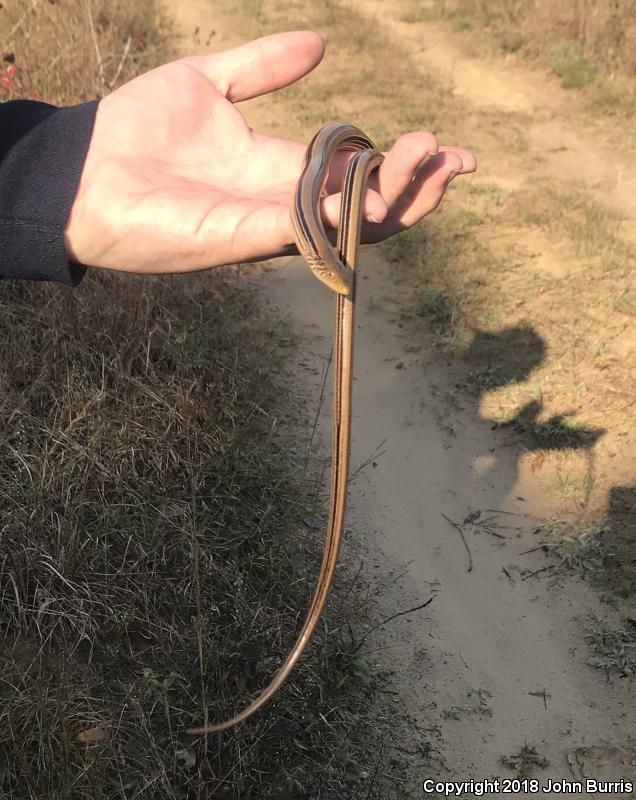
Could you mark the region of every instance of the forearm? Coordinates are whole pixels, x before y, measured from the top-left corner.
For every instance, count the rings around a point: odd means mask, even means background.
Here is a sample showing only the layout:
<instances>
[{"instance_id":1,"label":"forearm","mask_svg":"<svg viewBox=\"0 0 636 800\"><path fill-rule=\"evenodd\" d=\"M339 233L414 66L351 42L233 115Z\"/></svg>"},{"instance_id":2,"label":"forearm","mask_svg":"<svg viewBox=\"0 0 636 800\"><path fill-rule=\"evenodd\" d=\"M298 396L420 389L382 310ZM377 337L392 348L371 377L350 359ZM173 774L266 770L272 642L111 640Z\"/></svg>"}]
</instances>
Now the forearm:
<instances>
[{"instance_id":1,"label":"forearm","mask_svg":"<svg viewBox=\"0 0 636 800\"><path fill-rule=\"evenodd\" d=\"M93 128L97 101L67 108L59 108L36 101L18 100L0 104L0 278L57 281L77 286L84 274L86 268L71 261L68 254L64 233L77 191Z\"/></svg>"}]
</instances>

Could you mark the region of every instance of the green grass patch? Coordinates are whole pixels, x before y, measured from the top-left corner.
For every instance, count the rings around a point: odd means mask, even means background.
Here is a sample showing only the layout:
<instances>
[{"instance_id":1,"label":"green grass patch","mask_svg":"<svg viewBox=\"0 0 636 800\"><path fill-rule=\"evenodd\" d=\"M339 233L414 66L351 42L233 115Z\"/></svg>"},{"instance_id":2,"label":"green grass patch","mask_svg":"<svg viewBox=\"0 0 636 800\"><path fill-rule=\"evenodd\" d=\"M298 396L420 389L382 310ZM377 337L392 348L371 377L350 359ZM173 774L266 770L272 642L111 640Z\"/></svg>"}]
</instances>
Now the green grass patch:
<instances>
[{"instance_id":1,"label":"green grass patch","mask_svg":"<svg viewBox=\"0 0 636 800\"><path fill-rule=\"evenodd\" d=\"M551 70L560 78L562 86L567 89L583 89L592 83L597 76L599 71L598 66L582 56L579 46L574 42L563 39L556 48L550 61Z\"/></svg>"}]
</instances>

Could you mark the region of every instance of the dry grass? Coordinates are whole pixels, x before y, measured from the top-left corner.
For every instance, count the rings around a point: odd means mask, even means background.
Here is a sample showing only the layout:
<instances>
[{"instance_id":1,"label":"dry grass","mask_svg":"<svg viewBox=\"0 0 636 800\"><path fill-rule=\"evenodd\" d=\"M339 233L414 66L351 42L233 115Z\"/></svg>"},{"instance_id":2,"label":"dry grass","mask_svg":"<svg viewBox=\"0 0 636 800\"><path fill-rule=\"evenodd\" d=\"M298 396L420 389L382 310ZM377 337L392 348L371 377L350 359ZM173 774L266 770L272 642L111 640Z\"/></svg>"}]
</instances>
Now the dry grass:
<instances>
[{"instance_id":1,"label":"dry grass","mask_svg":"<svg viewBox=\"0 0 636 800\"><path fill-rule=\"evenodd\" d=\"M546 769L550 763L537 749L533 744L525 743L518 752L506 756L502 756L501 761L502 765L507 769L515 773L515 776L520 780L526 780L535 775L537 771Z\"/></svg>"},{"instance_id":2,"label":"dry grass","mask_svg":"<svg viewBox=\"0 0 636 800\"><path fill-rule=\"evenodd\" d=\"M600 525L562 524L553 529L553 547L556 552L572 570L601 590L610 590L612 596L620 598L632 606L636 605L636 558L633 535L634 529L633 521L636 516L636 489L632 486L613 486L609 494L606 512Z\"/></svg>"},{"instance_id":3,"label":"dry grass","mask_svg":"<svg viewBox=\"0 0 636 800\"><path fill-rule=\"evenodd\" d=\"M183 728L235 712L266 683L292 643L319 568L322 534L300 523L305 516L321 522L322 497L311 474L302 479L281 424L304 421L301 412L286 400L286 358L293 340L283 320L268 318L261 304L246 287L239 270L163 279L90 271L79 288L5 281L0 284L0 420L0 795L8 800L95 800L99 798L305 798L307 785L320 797L368 797L378 755L363 743L368 727L387 728L390 720L366 699L371 687L367 662L354 645L349 619L363 620L363 592L344 564L339 571L340 598L336 592L318 638L275 702L242 729L207 740L183 736ZM32 94L61 104L87 100L171 55L153 4L75 0L6 4L0 10L4 46L17 65L14 96Z\"/></svg>"},{"instance_id":4,"label":"dry grass","mask_svg":"<svg viewBox=\"0 0 636 800\"><path fill-rule=\"evenodd\" d=\"M636 109L636 93L633 86L636 73L636 0L616 0L610 3L600 3L595 0L535 0L528 2L517 0L436 0L426 5L417 0L405 18L411 21L440 17L450 21L456 31L470 31L471 45L476 46L475 34L482 30L495 51L517 54L533 62L547 66L559 77L564 88L586 90L589 112L618 115L629 119Z\"/></svg>"},{"instance_id":5,"label":"dry grass","mask_svg":"<svg viewBox=\"0 0 636 800\"><path fill-rule=\"evenodd\" d=\"M264 684L293 639L299 609L305 609L321 546L321 537L299 525L299 516L317 512L301 503L305 490L289 479L290 464L273 430L278 422L275 398L282 396L284 342L243 287L205 277L185 280L91 275L80 291L18 284L3 287L2 379L0 589L2 620L0 747L2 797L179 797L211 790L219 797L268 797L306 780L318 780L314 760L340 746L348 721L347 708L360 681L336 617L273 706L244 730L207 744L182 736L183 728L204 718L221 719ZM324 790L340 787L340 774L319 777ZM340 692L346 681L349 698Z\"/></svg>"},{"instance_id":6,"label":"dry grass","mask_svg":"<svg viewBox=\"0 0 636 800\"><path fill-rule=\"evenodd\" d=\"M107 3L102 0L70 0L54 2L50 0L6 0L0 9L3 55L14 59L16 68L14 92L5 92L3 99L32 96L54 104L66 105L101 96L137 74L161 62L167 51L159 30L157 11L152 0L137 4L122 0Z\"/></svg>"},{"instance_id":7,"label":"dry grass","mask_svg":"<svg viewBox=\"0 0 636 800\"><path fill-rule=\"evenodd\" d=\"M636 632L633 619L624 626L610 627L598 620L593 620L593 624L588 630L586 637L592 654L586 662L595 668L604 670L608 677L614 675L623 678L629 678L636 675Z\"/></svg>"}]
</instances>

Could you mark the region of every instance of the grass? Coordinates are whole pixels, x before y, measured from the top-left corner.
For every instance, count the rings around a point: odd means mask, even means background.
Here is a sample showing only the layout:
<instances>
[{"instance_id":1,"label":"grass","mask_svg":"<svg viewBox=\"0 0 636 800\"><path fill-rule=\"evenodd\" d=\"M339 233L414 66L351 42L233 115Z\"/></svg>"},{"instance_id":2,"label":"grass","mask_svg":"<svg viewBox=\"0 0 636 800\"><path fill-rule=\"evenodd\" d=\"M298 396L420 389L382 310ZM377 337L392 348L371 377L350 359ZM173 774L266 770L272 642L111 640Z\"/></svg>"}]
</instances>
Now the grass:
<instances>
[{"instance_id":1,"label":"grass","mask_svg":"<svg viewBox=\"0 0 636 800\"><path fill-rule=\"evenodd\" d=\"M550 762L538 752L536 746L526 743L518 751L510 755L501 757L502 765L515 773L517 778L521 780L529 778L539 770L544 770L549 766Z\"/></svg>"},{"instance_id":2,"label":"grass","mask_svg":"<svg viewBox=\"0 0 636 800\"><path fill-rule=\"evenodd\" d=\"M5 766L0 781L3 797L92 797L131 796L160 780L153 797L177 798L185 791L220 791L231 779L232 796L270 796L275 788L310 778L317 752L331 753L360 681L362 664L344 657L336 616L277 701L241 732L210 743L182 737L182 729L205 718L220 720L265 682L293 640L298 609L304 609L319 560L320 538L300 531L298 517L310 509L309 488L292 481L284 442L275 436L285 375L280 321L275 328L241 285L204 276L182 280L91 273L79 291L15 283L2 286L3 385L0 475L2 533L0 537L1 659L0 759ZM321 717L330 718L330 726L313 725L310 733L302 719ZM103 731L102 741L80 744L94 729ZM338 774L325 781L336 790Z\"/></svg>"},{"instance_id":3,"label":"grass","mask_svg":"<svg viewBox=\"0 0 636 800\"><path fill-rule=\"evenodd\" d=\"M48 3L47 9L37 8L37 4L5 3L0 12L2 23L11 34L3 40L3 51L15 61L16 70L13 90L0 95L1 100L32 96L54 104L73 104L85 98L99 97L138 74L163 61L168 51L157 22L158 12L153 0L135 4L125 0L114 0L108 3L98 0L71 0L63 3Z\"/></svg>"},{"instance_id":4,"label":"grass","mask_svg":"<svg viewBox=\"0 0 636 800\"><path fill-rule=\"evenodd\" d=\"M590 85L598 75L598 66L582 56L579 46L573 42L565 40L557 45L552 56L550 63L552 70L561 80L561 85L567 89L582 89Z\"/></svg>"},{"instance_id":5,"label":"grass","mask_svg":"<svg viewBox=\"0 0 636 800\"><path fill-rule=\"evenodd\" d=\"M495 0L460 0L450 3L445 0L436 0L426 6L416 3L402 15L402 20L411 23L444 20L457 32L470 32L469 50L490 54L513 53L534 64L548 67L559 79L564 88L583 92L590 115L621 116L628 124L636 106L636 93L632 82L636 65L630 23L636 13L636 2L629 0L597 5L591 15L583 3L574 3L567 0L536 0L533 4Z\"/></svg>"},{"instance_id":6,"label":"grass","mask_svg":"<svg viewBox=\"0 0 636 800\"><path fill-rule=\"evenodd\" d=\"M598 432L593 429L591 425L580 419L566 415L558 415L543 423L537 424L532 427L531 433L537 449L564 450L570 449L583 444L592 444L598 439Z\"/></svg>"},{"instance_id":7,"label":"grass","mask_svg":"<svg viewBox=\"0 0 636 800\"><path fill-rule=\"evenodd\" d=\"M476 323L486 327L496 325L500 320L496 310L497 294L488 280L481 277L497 271L501 263L488 246L480 242L472 233L472 229L482 224L482 217L475 211L458 206L445 209L446 225L437 225L434 219L428 219L400 235L384 242L381 247L386 259L401 270L408 270L416 285L410 287L409 294L411 298L405 308L405 314L428 319L437 344L452 352L459 353L469 344L471 327Z\"/></svg>"},{"instance_id":8,"label":"grass","mask_svg":"<svg viewBox=\"0 0 636 800\"><path fill-rule=\"evenodd\" d=\"M337 583L351 591L335 594L316 641L277 698L249 724L226 735L205 739L184 737L183 728L235 712L266 684L293 642L318 571L323 539L301 525L303 516L321 519L322 499L312 472L299 477L289 426L305 422L288 398L288 357L295 338L283 320L269 318L261 300L243 285L240 270L155 279L91 269L80 287L7 281L1 282L0 437L0 795L8 800L131 798L279 798L296 796L308 786L320 797L368 797L379 755L368 746L368 730L383 734L382 705L369 702L375 679L364 654L352 648L348 629L364 618L359 582L342 563ZM17 4L0 9L12 37L5 42L17 66L10 97L33 94L61 105L93 98L172 55L166 25L153 3L68 2L36 4L27 14ZM362 768L353 786L350 779L352 763Z\"/></svg>"},{"instance_id":9,"label":"grass","mask_svg":"<svg viewBox=\"0 0 636 800\"><path fill-rule=\"evenodd\" d=\"M636 572L633 548L633 536L634 490L629 487L615 487L610 492L608 508L597 524L563 523L553 528L551 547L568 567L582 578L611 597L617 597L628 606L636 607Z\"/></svg>"},{"instance_id":10,"label":"grass","mask_svg":"<svg viewBox=\"0 0 636 800\"><path fill-rule=\"evenodd\" d=\"M589 628L586 637L592 654L588 659L587 663L596 668L604 670L608 675L615 675L628 678L636 675L636 633L633 626L617 627L608 627L597 620L593 627Z\"/></svg>"},{"instance_id":11,"label":"grass","mask_svg":"<svg viewBox=\"0 0 636 800\"><path fill-rule=\"evenodd\" d=\"M626 277L632 274L636 265L636 252L631 244L624 238L623 227L624 219L618 210L602 204L590 196L584 188L575 186L568 190L544 186L539 189L534 187L518 191L512 198L512 209L522 221L529 225L539 227L565 238L571 242L576 257L595 267L602 273L612 273Z\"/></svg>"}]
</instances>

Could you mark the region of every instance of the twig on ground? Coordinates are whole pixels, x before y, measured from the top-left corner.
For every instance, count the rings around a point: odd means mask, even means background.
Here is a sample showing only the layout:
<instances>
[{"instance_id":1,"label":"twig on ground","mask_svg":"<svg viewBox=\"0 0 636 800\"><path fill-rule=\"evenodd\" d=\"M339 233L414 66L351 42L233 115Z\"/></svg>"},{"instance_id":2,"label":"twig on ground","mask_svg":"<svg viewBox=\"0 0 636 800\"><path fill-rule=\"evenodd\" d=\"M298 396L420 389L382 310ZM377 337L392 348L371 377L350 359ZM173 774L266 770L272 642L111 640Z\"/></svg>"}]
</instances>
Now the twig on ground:
<instances>
[{"instance_id":1,"label":"twig on ground","mask_svg":"<svg viewBox=\"0 0 636 800\"><path fill-rule=\"evenodd\" d=\"M358 651L369 635L388 623L398 618L425 608L435 599L436 595L432 595L428 600L414 607L393 614L373 626L366 631L360 639L352 652L354 654Z\"/></svg>"},{"instance_id":2,"label":"twig on ground","mask_svg":"<svg viewBox=\"0 0 636 800\"><path fill-rule=\"evenodd\" d=\"M388 439L385 438L376 447L369 457L359 466L349 478L349 483L352 483L361 471L370 463L374 461L374 459L378 458L383 455L387 451L381 449Z\"/></svg>"},{"instance_id":3,"label":"twig on ground","mask_svg":"<svg viewBox=\"0 0 636 800\"><path fill-rule=\"evenodd\" d=\"M508 537L493 530L488 526L479 526L479 529L499 539L506 540Z\"/></svg>"},{"instance_id":4,"label":"twig on ground","mask_svg":"<svg viewBox=\"0 0 636 800\"><path fill-rule=\"evenodd\" d=\"M461 537L466 550L468 555L468 560L469 560L467 572L471 572L473 568L473 563L472 554L467 542L465 536L463 529L459 524L454 522L446 515L442 512L442 517L447 520L447 522L459 531Z\"/></svg>"},{"instance_id":5,"label":"twig on ground","mask_svg":"<svg viewBox=\"0 0 636 800\"><path fill-rule=\"evenodd\" d=\"M518 554L519 556L531 553L545 548L546 544L542 544L535 547L525 550Z\"/></svg>"},{"instance_id":6,"label":"twig on ground","mask_svg":"<svg viewBox=\"0 0 636 800\"><path fill-rule=\"evenodd\" d=\"M548 570L555 568L558 564L550 564L538 570L531 572L521 578L524 582L527 578L535 576Z\"/></svg>"},{"instance_id":7,"label":"twig on ground","mask_svg":"<svg viewBox=\"0 0 636 800\"><path fill-rule=\"evenodd\" d=\"M546 711L548 707L547 704L547 697L551 697L551 695L547 693L545 687L542 691L532 692L528 692L528 696L538 697L543 699Z\"/></svg>"}]
</instances>

